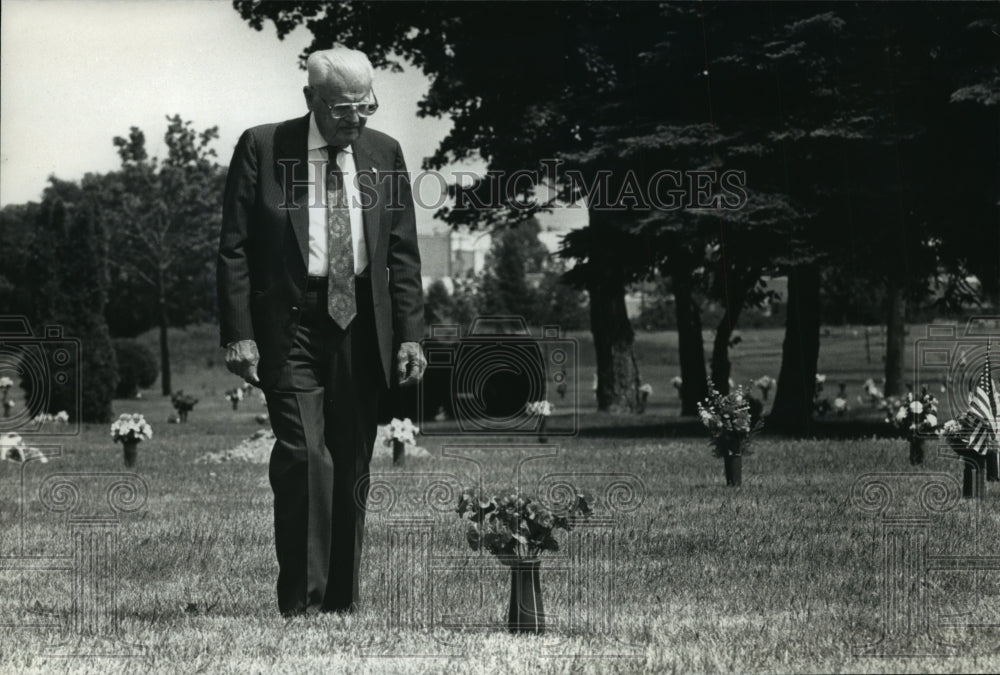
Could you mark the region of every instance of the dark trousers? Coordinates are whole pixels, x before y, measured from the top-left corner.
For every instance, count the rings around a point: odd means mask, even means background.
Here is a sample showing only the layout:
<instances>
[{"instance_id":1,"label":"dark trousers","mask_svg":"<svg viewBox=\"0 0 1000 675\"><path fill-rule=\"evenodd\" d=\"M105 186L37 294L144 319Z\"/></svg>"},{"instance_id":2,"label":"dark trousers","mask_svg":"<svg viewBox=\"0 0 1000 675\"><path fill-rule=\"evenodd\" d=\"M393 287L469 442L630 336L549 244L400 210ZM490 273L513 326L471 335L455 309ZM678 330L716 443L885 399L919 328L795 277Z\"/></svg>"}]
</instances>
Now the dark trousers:
<instances>
[{"instance_id":1,"label":"dark trousers","mask_svg":"<svg viewBox=\"0 0 1000 675\"><path fill-rule=\"evenodd\" d=\"M369 279L356 278L357 315L346 329L340 329L327 313L325 288L311 285L303 299L300 321L288 358L275 385L264 392L276 441L270 458L269 479L274 495L275 542L279 569L277 585L278 607L284 616L311 610L334 611L355 609L359 602L359 577L370 464L375 438L378 400L385 388L377 348Z\"/></svg>"}]
</instances>

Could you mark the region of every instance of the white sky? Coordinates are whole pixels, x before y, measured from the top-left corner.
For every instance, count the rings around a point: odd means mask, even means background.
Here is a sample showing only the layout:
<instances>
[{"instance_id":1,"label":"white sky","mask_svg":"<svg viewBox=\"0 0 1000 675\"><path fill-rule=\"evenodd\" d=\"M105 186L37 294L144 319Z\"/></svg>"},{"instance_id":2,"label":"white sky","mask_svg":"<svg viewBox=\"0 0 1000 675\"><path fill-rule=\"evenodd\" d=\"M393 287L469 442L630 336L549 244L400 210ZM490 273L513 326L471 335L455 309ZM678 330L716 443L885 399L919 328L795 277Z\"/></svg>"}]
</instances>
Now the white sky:
<instances>
[{"instance_id":1,"label":"white sky","mask_svg":"<svg viewBox=\"0 0 1000 675\"><path fill-rule=\"evenodd\" d=\"M280 42L270 21L260 33L245 23L227 0L2 0L0 23L0 205L38 200L49 175L76 181L85 173L116 170L120 162L111 139L127 135L131 125L143 129L151 155L164 156L165 115L178 113L200 130L217 124L221 136L214 144L220 163L228 164L238 136L249 126L301 116L307 112L302 92L307 77L296 60L312 37L301 27ZM408 69L403 73L377 72L375 86L381 106L369 125L400 140L410 172L419 170L422 159L433 152L450 127L450 120L417 118L417 103L427 90L428 80L418 70ZM431 206L439 199L440 181L421 180L416 220L421 233L445 228L420 201ZM544 228L562 231L581 222L581 209L569 209L541 218ZM556 244L556 234L542 235L551 248ZM482 169L481 164L469 164L465 169Z\"/></svg>"},{"instance_id":2,"label":"white sky","mask_svg":"<svg viewBox=\"0 0 1000 675\"><path fill-rule=\"evenodd\" d=\"M301 28L280 42L270 22L259 33L243 22L228 0L3 0L0 52L0 205L38 200L49 175L76 181L86 172L114 171L120 161L111 140L117 135L126 136L132 125L144 130L151 155L164 155L165 115L177 113L200 129L218 124L221 138L214 145L221 163L228 164L237 138L247 126L293 118L307 113L302 93L307 74L298 68L297 58L312 37ZM378 72L375 85L382 106L370 125L399 139L410 171L419 169L421 159L432 153L451 125L447 120L416 118L417 102L427 90L428 80L412 68L403 74ZM436 202L438 181L423 180L426 203ZM418 214L422 232L432 227L431 209Z\"/></svg>"}]
</instances>

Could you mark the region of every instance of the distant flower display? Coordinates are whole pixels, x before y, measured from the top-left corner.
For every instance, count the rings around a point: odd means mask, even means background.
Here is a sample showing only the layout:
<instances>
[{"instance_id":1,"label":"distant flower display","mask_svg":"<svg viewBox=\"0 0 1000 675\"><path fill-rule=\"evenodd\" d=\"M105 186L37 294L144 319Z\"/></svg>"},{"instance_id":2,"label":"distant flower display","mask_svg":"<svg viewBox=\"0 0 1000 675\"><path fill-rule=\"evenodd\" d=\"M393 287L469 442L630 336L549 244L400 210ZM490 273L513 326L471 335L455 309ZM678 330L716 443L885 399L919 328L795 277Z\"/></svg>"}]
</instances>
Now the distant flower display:
<instances>
[{"instance_id":1,"label":"distant flower display","mask_svg":"<svg viewBox=\"0 0 1000 675\"><path fill-rule=\"evenodd\" d=\"M546 417L551 415L554 407L549 401L545 400L530 402L526 404L526 411L529 415Z\"/></svg>"},{"instance_id":2,"label":"distant flower display","mask_svg":"<svg viewBox=\"0 0 1000 675\"><path fill-rule=\"evenodd\" d=\"M762 407L761 403L749 397L745 389L741 386L734 387L729 394L723 395L709 384L709 396L697 405L699 417L702 423L709 431L711 435L710 442L718 455L723 457L728 455L747 454L753 437L764 426L760 414Z\"/></svg>"},{"instance_id":3,"label":"distant flower display","mask_svg":"<svg viewBox=\"0 0 1000 675\"><path fill-rule=\"evenodd\" d=\"M145 420L143 415L138 413L130 414L126 413L119 416L117 420L112 423L111 428L111 435L114 441L124 443L132 441L139 441L151 439L153 434L151 426Z\"/></svg>"},{"instance_id":4,"label":"distant flower display","mask_svg":"<svg viewBox=\"0 0 1000 675\"><path fill-rule=\"evenodd\" d=\"M37 459L43 463L47 463L48 459L43 452L36 448L27 446L20 435L11 432L9 433L0 434L0 460L22 463L32 459Z\"/></svg>"},{"instance_id":5,"label":"distant flower display","mask_svg":"<svg viewBox=\"0 0 1000 675\"><path fill-rule=\"evenodd\" d=\"M40 413L33 418L32 422L37 424L48 423L65 424L69 422L69 414L64 410L55 414L55 415L47 413Z\"/></svg>"},{"instance_id":6,"label":"distant flower display","mask_svg":"<svg viewBox=\"0 0 1000 675\"><path fill-rule=\"evenodd\" d=\"M905 431L910 435L921 433L936 432L938 427L937 408L937 399L929 392L927 388L923 387L919 398L915 397L913 393L909 391L901 400L891 396L888 400L886 422L898 430Z\"/></svg>"},{"instance_id":7,"label":"distant flower display","mask_svg":"<svg viewBox=\"0 0 1000 675\"><path fill-rule=\"evenodd\" d=\"M394 417L387 426L387 432L383 440L383 444L390 448L395 440L406 444L415 445L416 441L415 437L420 431L409 418L400 419Z\"/></svg>"}]
</instances>

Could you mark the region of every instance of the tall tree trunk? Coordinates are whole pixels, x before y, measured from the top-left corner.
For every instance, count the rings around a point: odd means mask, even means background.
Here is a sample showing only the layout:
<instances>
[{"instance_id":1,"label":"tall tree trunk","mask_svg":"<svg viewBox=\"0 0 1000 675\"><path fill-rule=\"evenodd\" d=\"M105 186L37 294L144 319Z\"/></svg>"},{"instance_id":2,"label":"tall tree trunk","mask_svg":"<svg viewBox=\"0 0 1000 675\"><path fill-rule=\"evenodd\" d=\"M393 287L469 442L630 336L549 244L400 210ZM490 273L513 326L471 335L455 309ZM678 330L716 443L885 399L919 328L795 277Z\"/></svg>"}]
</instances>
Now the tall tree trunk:
<instances>
[{"instance_id":1,"label":"tall tree trunk","mask_svg":"<svg viewBox=\"0 0 1000 675\"><path fill-rule=\"evenodd\" d=\"M634 332L627 315L625 300L625 275L623 266L627 258L622 249L622 243L627 234L624 228L635 217L588 207L588 227L593 238L592 247L587 264L587 289L589 294L591 326L597 361L597 396L598 410L615 413L632 412L637 409L640 378L633 350Z\"/></svg>"},{"instance_id":2,"label":"tall tree trunk","mask_svg":"<svg viewBox=\"0 0 1000 675\"><path fill-rule=\"evenodd\" d=\"M906 326L905 326L907 303L902 284L890 276L887 287L886 311L887 309L886 334L885 372L885 395L901 395L905 390L905 385L903 361L904 357Z\"/></svg>"},{"instance_id":3,"label":"tall tree trunk","mask_svg":"<svg viewBox=\"0 0 1000 675\"><path fill-rule=\"evenodd\" d=\"M162 272L161 270L158 282L158 310L159 332L159 340L161 356L161 373L162 395L169 396L172 392L170 358L168 340L168 323L167 307Z\"/></svg>"},{"instance_id":4,"label":"tall tree trunk","mask_svg":"<svg viewBox=\"0 0 1000 675\"><path fill-rule=\"evenodd\" d=\"M638 404L639 371L633 354L634 332L626 312L624 283L612 281L607 277L588 283L592 334L594 341L597 364L597 402L599 411L616 412L633 412Z\"/></svg>"},{"instance_id":5,"label":"tall tree trunk","mask_svg":"<svg viewBox=\"0 0 1000 675\"><path fill-rule=\"evenodd\" d=\"M730 277L731 281L729 285L723 314L717 326L714 339L711 361L711 376L713 385L721 393L729 393L729 380L731 372L731 362L729 358L729 343L750 289L745 276L734 272Z\"/></svg>"},{"instance_id":6,"label":"tall tree trunk","mask_svg":"<svg viewBox=\"0 0 1000 675\"><path fill-rule=\"evenodd\" d=\"M676 314L678 337L678 346L681 374L681 397L682 403L681 416L697 415L697 403L707 396L707 375L705 361L700 309L693 295L694 285L692 279L693 266L689 256L685 253L678 251L672 258L670 267Z\"/></svg>"},{"instance_id":7,"label":"tall tree trunk","mask_svg":"<svg viewBox=\"0 0 1000 675\"><path fill-rule=\"evenodd\" d=\"M807 264L793 268L788 274L788 296L785 334L782 351L782 360L773 408L767 420L769 428L798 434L808 432L811 423L819 347L820 315L819 291L820 287L820 275L818 265Z\"/></svg>"}]
</instances>

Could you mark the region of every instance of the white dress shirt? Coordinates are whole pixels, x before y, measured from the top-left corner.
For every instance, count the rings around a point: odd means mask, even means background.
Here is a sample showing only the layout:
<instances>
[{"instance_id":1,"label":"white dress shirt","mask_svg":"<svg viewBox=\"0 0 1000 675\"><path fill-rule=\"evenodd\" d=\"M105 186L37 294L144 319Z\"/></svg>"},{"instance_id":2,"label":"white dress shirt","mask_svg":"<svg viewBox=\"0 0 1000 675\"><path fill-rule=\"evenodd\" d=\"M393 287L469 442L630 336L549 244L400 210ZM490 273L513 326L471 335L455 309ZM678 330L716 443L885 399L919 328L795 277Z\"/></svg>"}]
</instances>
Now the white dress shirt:
<instances>
[{"instance_id":1,"label":"white dress shirt","mask_svg":"<svg viewBox=\"0 0 1000 675\"><path fill-rule=\"evenodd\" d=\"M314 115L310 114L308 145L309 262L307 274L315 276L327 276L329 260L327 250L326 167L328 160L328 144L318 129ZM356 181L356 167L352 149L348 145L337 155L336 162L343 174L350 219L355 274L360 274L368 265L360 197ZM317 172L317 162L323 162L318 165L321 171Z\"/></svg>"}]
</instances>

